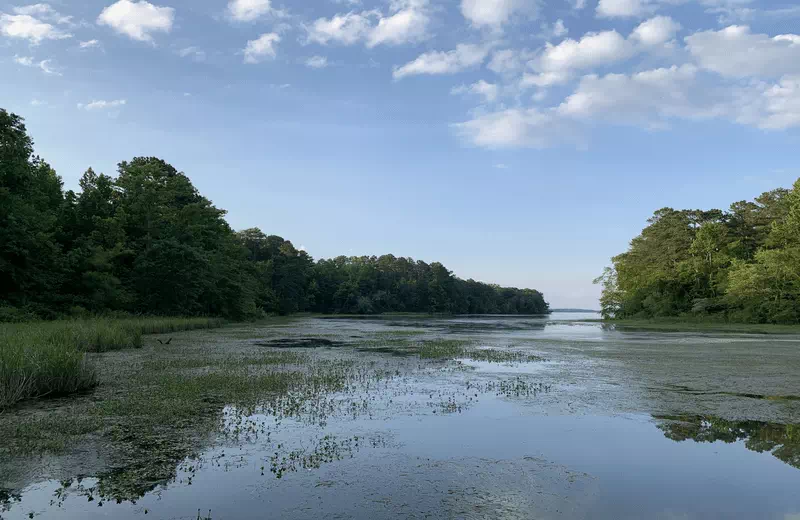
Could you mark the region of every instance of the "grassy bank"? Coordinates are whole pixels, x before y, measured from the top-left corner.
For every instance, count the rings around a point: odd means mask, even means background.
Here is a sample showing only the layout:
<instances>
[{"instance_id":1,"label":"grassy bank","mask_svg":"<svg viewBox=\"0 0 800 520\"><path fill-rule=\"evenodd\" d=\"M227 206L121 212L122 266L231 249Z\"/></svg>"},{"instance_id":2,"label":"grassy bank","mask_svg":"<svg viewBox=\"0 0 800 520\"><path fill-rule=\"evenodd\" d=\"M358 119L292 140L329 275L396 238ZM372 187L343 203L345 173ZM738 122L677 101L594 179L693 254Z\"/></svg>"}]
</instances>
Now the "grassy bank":
<instances>
[{"instance_id":1,"label":"grassy bank","mask_svg":"<svg viewBox=\"0 0 800 520\"><path fill-rule=\"evenodd\" d=\"M674 332L688 331L707 332L720 332L766 334L800 334L800 325L758 324L703 320L690 318L656 318L654 319L631 319L609 320L589 320L599 322L609 327L613 326L622 330L640 330Z\"/></svg>"},{"instance_id":2,"label":"grassy bank","mask_svg":"<svg viewBox=\"0 0 800 520\"><path fill-rule=\"evenodd\" d=\"M141 347L143 334L167 333L188 330L212 328L222 325L222 320L211 318L144 318L110 319L94 319L47 322L36 322L0 325L0 410L26 399L64 395L89 389L96 385L97 380L95 367L87 357L87 352L102 352Z\"/></svg>"}]
</instances>

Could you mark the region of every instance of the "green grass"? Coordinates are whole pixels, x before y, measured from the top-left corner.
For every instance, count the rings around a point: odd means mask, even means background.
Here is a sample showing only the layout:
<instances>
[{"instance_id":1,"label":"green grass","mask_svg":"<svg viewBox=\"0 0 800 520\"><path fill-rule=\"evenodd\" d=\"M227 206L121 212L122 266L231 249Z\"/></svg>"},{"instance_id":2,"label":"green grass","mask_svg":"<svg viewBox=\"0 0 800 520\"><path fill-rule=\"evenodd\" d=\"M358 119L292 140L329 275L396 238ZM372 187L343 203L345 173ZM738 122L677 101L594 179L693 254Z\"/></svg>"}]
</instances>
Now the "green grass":
<instances>
[{"instance_id":1,"label":"green grass","mask_svg":"<svg viewBox=\"0 0 800 520\"><path fill-rule=\"evenodd\" d=\"M107 319L94 319L47 322L35 322L0 325L0 411L26 399L66 395L94 388L97 382L96 369L86 354L141 347L143 334L168 333L221 326L222 320L210 318L147 318Z\"/></svg>"}]
</instances>

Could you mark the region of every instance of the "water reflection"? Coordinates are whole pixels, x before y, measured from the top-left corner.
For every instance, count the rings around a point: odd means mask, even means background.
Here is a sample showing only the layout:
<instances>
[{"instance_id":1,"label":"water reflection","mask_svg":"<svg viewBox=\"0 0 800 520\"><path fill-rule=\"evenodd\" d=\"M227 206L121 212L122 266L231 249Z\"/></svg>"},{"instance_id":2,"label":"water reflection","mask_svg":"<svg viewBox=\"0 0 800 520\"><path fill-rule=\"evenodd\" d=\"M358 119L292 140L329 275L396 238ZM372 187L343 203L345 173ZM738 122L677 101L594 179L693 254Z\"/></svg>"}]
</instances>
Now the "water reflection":
<instances>
[{"instance_id":1,"label":"water reflection","mask_svg":"<svg viewBox=\"0 0 800 520\"><path fill-rule=\"evenodd\" d=\"M712 443L717 441L732 443L743 441L746 448L759 453L769 452L778 459L800 470L800 424L781 424L752 421L730 421L716 417L698 416L660 416L655 418L666 421L659 425L665 436L677 442L692 440L699 443Z\"/></svg>"}]
</instances>

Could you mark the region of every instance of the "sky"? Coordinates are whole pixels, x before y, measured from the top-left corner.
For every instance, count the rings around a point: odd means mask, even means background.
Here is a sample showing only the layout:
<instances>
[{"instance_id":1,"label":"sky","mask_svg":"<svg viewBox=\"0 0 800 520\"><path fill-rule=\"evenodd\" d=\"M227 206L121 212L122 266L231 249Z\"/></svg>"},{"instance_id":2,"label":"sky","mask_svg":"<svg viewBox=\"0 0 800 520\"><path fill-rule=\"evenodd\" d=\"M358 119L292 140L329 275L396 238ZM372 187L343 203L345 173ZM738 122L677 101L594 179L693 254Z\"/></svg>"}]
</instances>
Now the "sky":
<instances>
[{"instance_id":1,"label":"sky","mask_svg":"<svg viewBox=\"0 0 800 520\"><path fill-rule=\"evenodd\" d=\"M599 287L591 283L659 208L721 208L778 187L789 187L800 175L800 6L791 0L157 0L61 0L34 4L0 0L0 107L24 116L37 153L51 164L72 190L87 167L113 175L119 162L138 156L159 156L187 174L199 190L227 213L234 229L255 228L287 238L316 257L390 254L443 263L459 277L541 290L552 306L598 308Z\"/></svg>"}]
</instances>

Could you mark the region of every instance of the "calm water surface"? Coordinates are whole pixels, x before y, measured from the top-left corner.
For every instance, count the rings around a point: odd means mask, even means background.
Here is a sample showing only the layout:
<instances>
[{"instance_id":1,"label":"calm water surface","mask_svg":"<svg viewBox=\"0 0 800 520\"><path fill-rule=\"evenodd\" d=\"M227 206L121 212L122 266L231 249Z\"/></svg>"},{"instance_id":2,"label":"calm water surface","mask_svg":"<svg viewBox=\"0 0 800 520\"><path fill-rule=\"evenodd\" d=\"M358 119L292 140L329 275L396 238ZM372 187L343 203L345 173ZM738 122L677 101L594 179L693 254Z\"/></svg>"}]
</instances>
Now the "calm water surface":
<instances>
[{"instance_id":1,"label":"calm water surface","mask_svg":"<svg viewBox=\"0 0 800 520\"><path fill-rule=\"evenodd\" d=\"M388 368L396 375L332 397L323 421L312 413L278 421L266 410L247 411L245 422L262 435L235 439L220 437L206 445L198 457L181 462L176 480L161 484L135 502L111 503L80 492L97 484L91 476L65 482L43 478L17 490L0 515L3 519L40 518L78 519L109 518L196 518L199 512L214 519L297 518L707 519L724 518L800 520L800 426L800 337L735 334L638 332L603 328L592 314L555 314L547 318L498 317L343 319L299 319L280 332L288 337L319 336L347 338L346 345L302 349L322 358L346 359ZM471 340L480 346L540 356L544 361L493 362L477 359L422 361L417 356L361 344L362 339L392 333ZM321 453L322 462L303 467L288 454ZM229 408L224 412L241 420L242 414Z\"/></svg>"}]
</instances>

